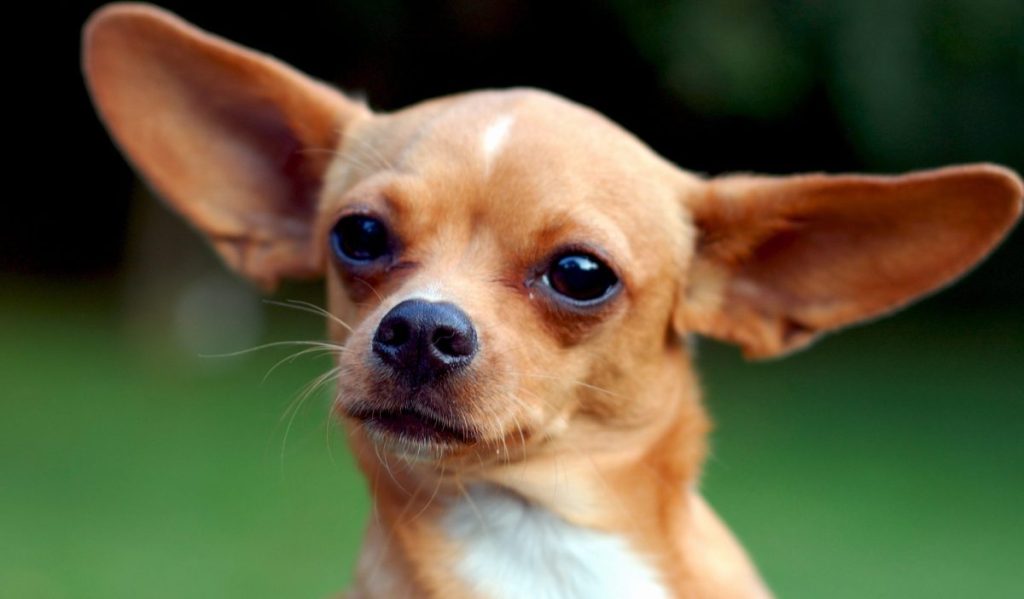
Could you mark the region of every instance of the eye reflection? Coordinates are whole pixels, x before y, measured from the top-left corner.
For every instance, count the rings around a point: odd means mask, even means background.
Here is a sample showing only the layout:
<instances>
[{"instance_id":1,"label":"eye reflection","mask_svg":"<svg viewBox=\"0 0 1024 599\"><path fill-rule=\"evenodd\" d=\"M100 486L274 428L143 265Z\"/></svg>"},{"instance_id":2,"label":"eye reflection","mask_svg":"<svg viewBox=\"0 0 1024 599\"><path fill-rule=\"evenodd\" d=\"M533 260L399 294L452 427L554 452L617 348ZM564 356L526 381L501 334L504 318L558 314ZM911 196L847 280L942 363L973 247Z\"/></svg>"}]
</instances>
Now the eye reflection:
<instances>
[{"instance_id":1,"label":"eye reflection","mask_svg":"<svg viewBox=\"0 0 1024 599\"><path fill-rule=\"evenodd\" d=\"M544 276L545 283L558 294L579 302L593 302L608 296L619 282L614 272L598 258L586 253L570 253L555 257Z\"/></svg>"}]
</instances>

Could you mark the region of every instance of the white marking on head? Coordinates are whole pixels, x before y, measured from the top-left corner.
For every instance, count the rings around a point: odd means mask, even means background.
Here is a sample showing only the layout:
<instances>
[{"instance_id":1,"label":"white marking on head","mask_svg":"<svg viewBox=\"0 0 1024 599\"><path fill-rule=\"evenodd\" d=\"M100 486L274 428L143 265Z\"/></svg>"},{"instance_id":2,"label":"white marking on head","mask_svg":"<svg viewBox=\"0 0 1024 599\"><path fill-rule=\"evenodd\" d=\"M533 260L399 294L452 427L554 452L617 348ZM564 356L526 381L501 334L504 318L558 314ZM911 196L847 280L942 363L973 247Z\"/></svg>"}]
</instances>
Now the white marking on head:
<instances>
[{"instance_id":1,"label":"white marking on head","mask_svg":"<svg viewBox=\"0 0 1024 599\"><path fill-rule=\"evenodd\" d=\"M666 599L668 595L655 570L630 548L625 540L612 534L573 525L555 514L511 493L489 486L477 485L468 489L468 496L451 506L443 521L444 530L462 548L462 558L457 562L455 570L472 592L495 599L509 599L527 597L534 599Z\"/></svg>"},{"instance_id":2,"label":"white marking on head","mask_svg":"<svg viewBox=\"0 0 1024 599\"><path fill-rule=\"evenodd\" d=\"M501 147L507 139L511 125L514 121L514 117L510 115L503 115L490 123L484 131L482 137L482 148L484 157L486 173L490 173L492 164Z\"/></svg>"}]
</instances>

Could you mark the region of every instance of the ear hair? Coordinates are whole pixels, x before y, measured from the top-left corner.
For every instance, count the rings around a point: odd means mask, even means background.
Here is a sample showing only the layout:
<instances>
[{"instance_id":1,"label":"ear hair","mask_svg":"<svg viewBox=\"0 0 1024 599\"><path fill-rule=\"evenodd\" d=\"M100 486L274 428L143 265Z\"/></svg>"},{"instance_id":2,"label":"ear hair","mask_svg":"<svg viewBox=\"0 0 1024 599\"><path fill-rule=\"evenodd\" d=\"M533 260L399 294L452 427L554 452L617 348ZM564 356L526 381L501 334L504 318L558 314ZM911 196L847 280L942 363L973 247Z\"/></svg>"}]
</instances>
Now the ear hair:
<instances>
[{"instance_id":1,"label":"ear hair","mask_svg":"<svg viewBox=\"0 0 1024 599\"><path fill-rule=\"evenodd\" d=\"M311 245L318 190L330 156L347 125L371 114L367 108L276 60L197 29L172 14L152 6L128 3L107 5L90 18L83 33L83 70L98 112L123 151L169 204L206 234L220 254L232 267L266 287L273 287L280 277L309 277L322 273L322 257Z\"/></svg>"},{"instance_id":2,"label":"ear hair","mask_svg":"<svg viewBox=\"0 0 1024 599\"><path fill-rule=\"evenodd\" d=\"M748 358L777 356L808 344L824 332L886 313L955 280L985 256L1003 238L1021 214L1022 183L1014 172L994 165L969 165L917 172L901 176L827 175L817 174L786 177L732 176L709 180L698 195L687 200L700 236L692 271L675 318L676 327L740 344Z\"/></svg>"}]
</instances>

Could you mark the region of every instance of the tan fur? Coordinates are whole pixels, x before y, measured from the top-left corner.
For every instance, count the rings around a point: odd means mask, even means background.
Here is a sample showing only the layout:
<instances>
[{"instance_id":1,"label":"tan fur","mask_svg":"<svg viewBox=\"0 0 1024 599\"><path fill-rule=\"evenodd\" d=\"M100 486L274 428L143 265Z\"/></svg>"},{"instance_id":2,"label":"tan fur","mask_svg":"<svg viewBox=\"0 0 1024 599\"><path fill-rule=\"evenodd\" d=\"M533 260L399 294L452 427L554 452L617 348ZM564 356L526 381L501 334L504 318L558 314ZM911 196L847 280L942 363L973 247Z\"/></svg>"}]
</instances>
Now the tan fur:
<instances>
[{"instance_id":1,"label":"tan fur","mask_svg":"<svg viewBox=\"0 0 1024 599\"><path fill-rule=\"evenodd\" d=\"M741 548L696 491L708 426L682 334L696 332L739 343L749 356L772 356L801 347L823 332L884 313L953 280L989 252L1021 214L1021 182L1011 171L991 165L964 166L893 177L807 175L794 177L735 176L706 180L676 168L600 114L538 90L483 91L432 100L395 113L379 115L274 60L199 31L162 10L142 5L113 5L98 12L86 26L84 68L97 108L124 151L174 207L207 234L231 266L268 287L284 276L325 276L329 310L353 327L331 323L330 338L346 344L336 405L376 505L357 572L353 597L469 597L451 571L462 549L449 541L438 523L445 504L477 480L506 488L580 526L618 534L654 565L665 585L676 597L761 597L769 595ZM385 405L396 391L367 368L368 343L381 317L399 301L423 289L464 309L482 338L471 376L452 383L445 396L481 441L438 449L436 458L411 462L375 442L345 414L354 404ZM585 244L609 263L623 281L623 292L596 311L578 315L559 308L536 286L536 269L567 244ZM398 265L369 277L351 275L327 257L327 234L340 215L356 209L381 216L402 243ZM481 150L481 137L499 118L514 120L492 153Z\"/></svg>"}]
</instances>

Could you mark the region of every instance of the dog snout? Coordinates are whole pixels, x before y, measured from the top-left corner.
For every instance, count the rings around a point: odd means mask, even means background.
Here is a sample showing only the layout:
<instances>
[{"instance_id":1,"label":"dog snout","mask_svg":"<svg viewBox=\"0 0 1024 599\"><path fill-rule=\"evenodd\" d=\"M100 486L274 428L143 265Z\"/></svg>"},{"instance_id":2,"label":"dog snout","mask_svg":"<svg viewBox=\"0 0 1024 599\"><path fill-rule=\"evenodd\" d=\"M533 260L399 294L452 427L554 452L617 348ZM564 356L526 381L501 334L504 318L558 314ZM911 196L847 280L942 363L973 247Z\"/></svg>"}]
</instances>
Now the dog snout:
<instances>
[{"instance_id":1,"label":"dog snout","mask_svg":"<svg viewBox=\"0 0 1024 599\"><path fill-rule=\"evenodd\" d=\"M428 383L465 367L470 364L478 350L477 334L471 320L465 312L452 303L414 299L401 302L393 308L381 319L372 341L372 350L377 357L397 374L413 384Z\"/></svg>"}]
</instances>

